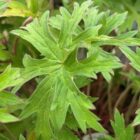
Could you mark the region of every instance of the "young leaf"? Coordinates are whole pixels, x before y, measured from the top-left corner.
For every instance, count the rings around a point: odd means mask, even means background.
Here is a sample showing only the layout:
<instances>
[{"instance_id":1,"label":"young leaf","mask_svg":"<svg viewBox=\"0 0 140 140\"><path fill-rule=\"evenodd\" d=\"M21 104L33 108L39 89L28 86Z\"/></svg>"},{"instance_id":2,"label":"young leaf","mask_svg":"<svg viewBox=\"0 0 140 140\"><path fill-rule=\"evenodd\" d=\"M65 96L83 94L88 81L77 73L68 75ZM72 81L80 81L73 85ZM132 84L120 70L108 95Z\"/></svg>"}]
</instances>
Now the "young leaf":
<instances>
[{"instance_id":1,"label":"young leaf","mask_svg":"<svg viewBox=\"0 0 140 140\"><path fill-rule=\"evenodd\" d=\"M129 124L126 128L123 116L120 114L118 110L116 110L114 116L114 121L111 121L111 124L113 128L115 134L115 138L113 138L109 137L108 140L111 140L109 139L114 140L133 140L134 138L134 128L130 125Z\"/></svg>"},{"instance_id":2,"label":"young leaf","mask_svg":"<svg viewBox=\"0 0 140 140\"><path fill-rule=\"evenodd\" d=\"M19 121L19 119L12 115L8 113L1 109L0 112L0 122L3 123L15 122Z\"/></svg>"},{"instance_id":3,"label":"young leaf","mask_svg":"<svg viewBox=\"0 0 140 140\"><path fill-rule=\"evenodd\" d=\"M6 69L0 76L0 91L1 91L6 88L9 87L15 86L16 85L21 81L20 76L20 69L16 68L11 68L10 64Z\"/></svg>"},{"instance_id":4,"label":"young leaf","mask_svg":"<svg viewBox=\"0 0 140 140\"><path fill-rule=\"evenodd\" d=\"M78 25L81 20L82 19L85 12L91 4L91 1L88 1L84 2L79 8L79 4L77 3L76 2L74 6L74 10L72 14L72 15L67 14L68 12L67 10L63 8L61 9L60 10L60 11L62 15L63 21L61 25L60 35L58 43L59 43L61 49L63 47L68 48L72 40L72 38L71 38L74 33L74 32Z\"/></svg>"},{"instance_id":5,"label":"young leaf","mask_svg":"<svg viewBox=\"0 0 140 140\"><path fill-rule=\"evenodd\" d=\"M106 18L105 26L104 24L102 31L104 34L108 34L115 29L124 23L127 15L127 12L120 14L116 13L111 16L107 15L109 16Z\"/></svg>"},{"instance_id":6,"label":"young leaf","mask_svg":"<svg viewBox=\"0 0 140 140\"><path fill-rule=\"evenodd\" d=\"M133 124L134 126L139 125L140 125L140 112L139 108L136 112L137 115L136 116L133 122Z\"/></svg>"}]
</instances>

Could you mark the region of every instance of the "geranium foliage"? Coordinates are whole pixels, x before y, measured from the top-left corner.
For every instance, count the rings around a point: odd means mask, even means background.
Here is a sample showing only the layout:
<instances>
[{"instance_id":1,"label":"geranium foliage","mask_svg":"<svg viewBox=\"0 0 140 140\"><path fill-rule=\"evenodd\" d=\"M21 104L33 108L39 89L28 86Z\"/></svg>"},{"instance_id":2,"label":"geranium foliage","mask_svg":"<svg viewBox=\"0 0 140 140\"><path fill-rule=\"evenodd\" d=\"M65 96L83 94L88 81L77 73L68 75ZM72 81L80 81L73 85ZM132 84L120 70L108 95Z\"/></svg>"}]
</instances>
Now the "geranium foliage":
<instances>
[{"instance_id":1,"label":"geranium foliage","mask_svg":"<svg viewBox=\"0 0 140 140\"><path fill-rule=\"evenodd\" d=\"M11 122L20 121L31 118L34 132L37 140L65 140L67 139L74 140L78 139L72 131L79 128L85 133L89 127L100 132L105 132L105 130L99 122L100 120L91 110L95 109L91 99L79 90L81 87L85 86L85 79L87 82L91 78L96 79L98 73L101 73L105 79L109 82L114 70L123 67L123 63L119 59L114 53L105 51L102 46L111 45L118 47L121 52L130 60L131 64L136 70L140 70L139 53L139 47L136 52L132 50L130 46L136 46L140 45L140 39L134 38L137 32L138 31L131 31L126 33L118 34L115 36L111 36L110 32L117 32L119 27L125 22L128 13L118 13L112 14L109 12L98 12L98 10L91 1L86 1L80 5L77 3L74 4L74 8L72 12L69 12L66 8L62 7L60 9L60 13L54 17L50 15L49 11L47 11L40 17L35 19L28 25L12 31L11 33L20 37L30 43L35 50L40 54L40 58L35 58L26 53L23 59L23 68L17 68L9 66L6 69L0 76L0 89L2 94L6 88L13 87L11 91L14 94L27 82L35 78L39 78L38 84L32 95L24 102L12 95L15 100L15 105L21 104L21 107L16 106L13 111L1 113L6 116L8 123L11 119ZM85 55L80 60L78 57L79 50L80 48L87 50ZM15 115L16 117L10 114L16 110L21 110L20 115ZM70 126L75 123L76 127L72 127ZM80 85L75 81L81 81ZM70 123L67 122L70 117ZM115 124L112 124L115 130ZM120 114L116 113L116 117ZM0 116L0 121L3 121Z\"/></svg>"}]
</instances>

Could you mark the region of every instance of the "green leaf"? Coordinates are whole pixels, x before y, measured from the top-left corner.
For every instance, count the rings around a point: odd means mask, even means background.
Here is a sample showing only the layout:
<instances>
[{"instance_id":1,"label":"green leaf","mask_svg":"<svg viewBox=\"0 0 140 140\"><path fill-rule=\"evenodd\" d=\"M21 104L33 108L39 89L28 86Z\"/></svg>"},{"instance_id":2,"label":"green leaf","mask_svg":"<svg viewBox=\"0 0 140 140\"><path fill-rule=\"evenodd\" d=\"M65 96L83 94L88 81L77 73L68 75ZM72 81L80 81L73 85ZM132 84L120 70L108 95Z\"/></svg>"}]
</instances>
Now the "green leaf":
<instances>
[{"instance_id":1,"label":"green leaf","mask_svg":"<svg viewBox=\"0 0 140 140\"><path fill-rule=\"evenodd\" d=\"M30 10L34 13L37 13L38 12L39 4L38 0L26 0L27 5Z\"/></svg>"},{"instance_id":2,"label":"green leaf","mask_svg":"<svg viewBox=\"0 0 140 140\"><path fill-rule=\"evenodd\" d=\"M20 76L20 69L16 68L11 68L10 64L6 69L0 76L0 91L1 91L6 88L9 87L15 86L16 85L21 81Z\"/></svg>"},{"instance_id":3,"label":"green leaf","mask_svg":"<svg viewBox=\"0 0 140 140\"><path fill-rule=\"evenodd\" d=\"M75 135L69 130L65 129L66 130L62 130L58 135L58 138L61 140L67 140L65 139L70 140L78 140L78 137Z\"/></svg>"},{"instance_id":4,"label":"green leaf","mask_svg":"<svg viewBox=\"0 0 140 140\"><path fill-rule=\"evenodd\" d=\"M10 93L4 92L0 92L0 107L4 107L9 106L19 105L23 102L22 99L18 98L17 96Z\"/></svg>"},{"instance_id":5,"label":"green leaf","mask_svg":"<svg viewBox=\"0 0 140 140\"><path fill-rule=\"evenodd\" d=\"M101 25L99 25L94 27L88 28L84 31L78 34L73 40L72 46L73 45L74 45L81 42L88 40L91 38L92 38L98 35L98 31L101 27Z\"/></svg>"},{"instance_id":6,"label":"green leaf","mask_svg":"<svg viewBox=\"0 0 140 140\"><path fill-rule=\"evenodd\" d=\"M37 13L38 12L39 4L38 0L26 0L27 5L30 10L34 13Z\"/></svg>"},{"instance_id":7,"label":"green leaf","mask_svg":"<svg viewBox=\"0 0 140 140\"><path fill-rule=\"evenodd\" d=\"M0 16L1 17L17 16L21 17L25 17L32 16L33 15L31 11L27 9L26 5L23 4L23 3L16 1L12 1L8 3L7 8Z\"/></svg>"},{"instance_id":8,"label":"green leaf","mask_svg":"<svg viewBox=\"0 0 140 140\"><path fill-rule=\"evenodd\" d=\"M107 13L98 14L98 11L94 10L95 14L89 14L88 19L86 16L92 8L92 1L86 1L80 5L76 2L72 14L64 8L60 8L60 14L51 18L48 11L47 11L39 18L34 19L34 21L26 26L12 32L32 44L35 49L40 53L39 60L26 55L23 60L23 68L20 69L21 76L19 78L20 82L16 83L13 91L17 91L22 85L33 78L39 77L41 79L38 83L37 87L31 96L27 101L25 107L21 113L19 118L24 119L32 116L34 119L34 130L36 134L36 138L45 140L48 139L58 139L59 135L63 129L67 125L68 129L70 129L66 122L66 118L72 115L72 122L76 122L77 125L84 133L89 127L97 131L104 131L104 129L99 122L100 119L93 113L90 110L96 109L95 108L90 99L78 89L86 83L84 82L78 85L75 81L88 78L96 78L97 73L102 73L106 80L110 80L114 69L120 68L122 65L118 58L111 52L107 52L102 49L101 46L106 45L114 45L119 47L132 45L140 45L140 40L132 37L137 33L131 32L113 37L107 35L113 30L115 30L125 21L126 13L120 14L115 14L109 17L106 17ZM112 125L117 136L116 137L122 140L127 138L126 133L130 133L129 137L133 137L131 126L126 128L124 124L124 120L118 112L115 115L115 121ZM79 48L83 48L87 50L87 54L82 59L78 59ZM11 79L12 84L16 79ZM119 135L122 130L124 135ZM93 19L93 22L90 22L89 19ZM69 132L65 132L69 136ZM71 138L75 139L72 135Z\"/></svg>"},{"instance_id":9,"label":"green leaf","mask_svg":"<svg viewBox=\"0 0 140 140\"><path fill-rule=\"evenodd\" d=\"M87 110L85 107L81 107L84 105L80 104L78 104L80 103L76 101L78 101L78 97L77 97L73 95L72 94L71 99L70 104L71 102L71 108L78 123L83 132L86 132L86 129L87 125L94 129L94 130L103 132L104 130L101 125L96 121L100 119L92 113L88 111Z\"/></svg>"},{"instance_id":10,"label":"green leaf","mask_svg":"<svg viewBox=\"0 0 140 140\"><path fill-rule=\"evenodd\" d=\"M91 1L88 1L84 2L80 7L78 3L75 3L74 8L74 10L71 16L65 8L61 8L60 11L62 15L63 20L62 21L60 33L59 42L58 42L60 46L61 49L63 47L68 48L71 42L72 42L72 38L71 38L74 33L74 31L77 27L83 16L85 12L91 4Z\"/></svg>"},{"instance_id":11,"label":"green leaf","mask_svg":"<svg viewBox=\"0 0 140 140\"><path fill-rule=\"evenodd\" d=\"M0 60L2 61L6 61L10 59L10 53L4 50L0 50Z\"/></svg>"},{"instance_id":12,"label":"green leaf","mask_svg":"<svg viewBox=\"0 0 140 140\"><path fill-rule=\"evenodd\" d=\"M19 140L27 140L22 136L24 135L20 135Z\"/></svg>"},{"instance_id":13,"label":"green leaf","mask_svg":"<svg viewBox=\"0 0 140 140\"><path fill-rule=\"evenodd\" d=\"M6 123L15 122L19 121L19 119L12 115L8 113L1 109L0 112L0 122L2 123Z\"/></svg>"},{"instance_id":14,"label":"green leaf","mask_svg":"<svg viewBox=\"0 0 140 140\"><path fill-rule=\"evenodd\" d=\"M125 38L121 36L114 37L103 35L95 37L91 40L93 41L94 44L94 42L101 46L102 45L110 45L119 46L117 47L122 46L138 46L140 43L140 39L136 38L132 38L128 37L129 38L125 37ZM125 33L124 37L126 35Z\"/></svg>"},{"instance_id":15,"label":"green leaf","mask_svg":"<svg viewBox=\"0 0 140 140\"><path fill-rule=\"evenodd\" d=\"M93 27L98 25L99 23L100 25L100 22L104 16L106 14L103 12L98 12L100 11L96 8L98 7L91 7L93 8L89 8L87 12L85 14L83 20L84 20L85 28ZM93 17L95 18L92 18Z\"/></svg>"},{"instance_id":16,"label":"green leaf","mask_svg":"<svg viewBox=\"0 0 140 140\"><path fill-rule=\"evenodd\" d=\"M123 116L120 114L118 110L116 110L114 116L114 121L111 121L111 124L113 128L115 134L115 138L113 139L120 140L133 140L134 138L134 128L130 125L129 124L126 128Z\"/></svg>"},{"instance_id":17,"label":"green leaf","mask_svg":"<svg viewBox=\"0 0 140 140\"><path fill-rule=\"evenodd\" d=\"M140 71L140 61L139 63L140 56L140 52L139 54L140 49L138 47L135 53L133 50L132 52L131 48L130 48L123 46L121 47L120 48L120 49L130 61L131 63L130 64L138 71Z\"/></svg>"},{"instance_id":18,"label":"green leaf","mask_svg":"<svg viewBox=\"0 0 140 140\"><path fill-rule=\"evenodd\" d=\"M25 55L23 59L23 65L24 65L26 69L21 69L21 74L20 79L21 79L13 90L12 92L15 93L23 84L32 79L35 77L43 75L47 75L47 74L51 73L60 68L59 61L56 60L56 61L48 59L48 58L39 59L35 59L29 56L30 55Z\"/></svg>"},{"instance_id":19,"label":"green leaf","mask_svg":"<svg viewBox=\"0 0 140 140\"><path fill-rule=\"evenodd\" d=\"M140 78L135 70L132 70L128 73L122 73L124 72L120 73L125 76L131 80L132 88L134 94L137 94L140 90L140 85L139 87L140 83Z\"/></svg>"},{"instance_id":20,"label":"green leaf","mask_svg":"<svg viewBox=\"0 0 140 140\"><path fill-rule=\"evenodd\" d=\"M134 126L139 125L140 125L140 110L139 108L136 112L137 115L136 116L133 122L133 124Z\"/></svg>"},{"instance_id":21,"label":"green leaf","mask_svg":"<svg viewBox=\"0 0 140 140\"><path fill-rule=\"evenodd\" d=\"M108 14L108 17L106 19L105 26L104 24L102 31L101 29L102 33L107 34L108 34L115 29L116 29L125 22L127 14L127 12L120 14L116 13L110 16Z\"/></svg>"},{"instance_id":22,"label":"green leaf","mask_svg":"<svg viewBox=\"0 0 140 140\"><path fill-rule=\"evenodd\" d=\"M99 48L96 52L95 49L93 54L86 59L84 60L82 60L78 62L75 60L76 61L72 61L73 57L75 57L72 53L68 59L67 58L66 65L68 65L68 69L71 73L75 75L82 76L92 77L96 78L96 73L101 72L105 75L109 74L109 73L111 74L112 73L112 69L119 68L121 67L121 63L120 63L118 58L100 49Z\"/></svg>"},{"instance_id":23,"label":"green leaf","mask_svg":"<svg viewBox=\"0 0 140 140\"><path fill-rule=\"evenodd\" d=\"M64 59L65 55L67 54L66 51L63 50L59 48L58 43L57 45L56 41L50 31L48 24L49 13L48 11L44 13L44 14L39 21L36 19L30 24L26 27L22 28L25 30L16 30L11 32L17 35L18 35L24 39L30 42L41 54L45 56L49 59L56 60L58 61Z\"/></svg>"},{"instance_id":24,"label":"green leaf","mask_svg":"<svg viewBox=\"0 0 140 140\"><path fill-rule=\"evenodd\" d=\"M50 138L52 135L49 118L50 111L49 113L50 105L50 93L52 89L51 88L52 85L50 84L53 84L51 80L47 77L48 78L43 79L31 97L28 101L28 102L20 116L21 118L25 118L29 116L34 113L37 113L36 127L35 129L37 137L42 137L44 139L50 139ZM46 132L48 133L45 133Z\"/></svg>"},{"instance_id":25,"label":"green leaf","mask_svg":"<svg viewBox=\"0 0 140 140\"><path fill-rule=\"evenodd\" d=\"M92 80L83 76L76 76L74 80L75 83L78 88L81 88L89 84L91 84L89 83L93 81Z\"/></svg>"},{"instance_id":26,"label":"green leaf","mask_svg":"<svg viewBox=\"0 0 140 140\"><path fill-rule=\"evenodd\" d=\"M0 10L1 10L7 7L8 4L9 3L3 0L1 0L0 3Z\"/></svg>"}]
</instances>

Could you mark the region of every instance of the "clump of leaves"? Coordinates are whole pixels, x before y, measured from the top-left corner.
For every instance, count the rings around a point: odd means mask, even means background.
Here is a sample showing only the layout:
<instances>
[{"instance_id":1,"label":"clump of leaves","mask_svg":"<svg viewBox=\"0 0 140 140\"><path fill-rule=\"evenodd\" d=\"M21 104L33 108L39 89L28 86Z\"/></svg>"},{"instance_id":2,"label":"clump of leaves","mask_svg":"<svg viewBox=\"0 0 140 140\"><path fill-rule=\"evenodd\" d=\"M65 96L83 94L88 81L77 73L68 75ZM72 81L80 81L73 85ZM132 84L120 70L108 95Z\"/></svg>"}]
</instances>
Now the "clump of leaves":
<instances>
[{"instance_id":1,"label":"clump of leaves","mask_svg":"<svg viewBox=\"0 0 140 140\"><path fill-rule=\"evenodd\" d=\"M140 44L140 40L132 37L138 32L133 31L116 36L108 36L113 30L117 31L118 27L124 23L127 15L127 13L117 14L111 15L107 12L98 13L97 8L94 8L91 1L86 1L80 5L75 2L73 12L71 13L65 8L60 8L60 14L55 16L50 17L48 10L39 18L34 19L34 21L25 27L20 28L22 29L12 31L12 33L19 36L25 40L31 43L34 48L40 53L40 59L34 58L26 54L23 60L23 68L14 68L8 67L1 76L4 81L0 82L1 91L8 87L14 87L12 91L14 94L19 90L22 85L33 78L40 77L41 79L32 96L27 101L19 117L20 120L33 116L33 129L36 135L36 139L41 140L62 139L60 140L71 139L75 140L78 138L72 133L71 129L77 130L78 127L84 132L86 132L87 128L91 128L97 131L105 131L104 129L98 121L100 120L95 114L91 112L94 108L91 99L78 89L85 86L85 78L88 82L88 78L96 78L96 73L102 73L105 79L109 82L114 69L120 68L123 66L118 57L111 53L106 52L102 48L103 45L111 45L118 46L123 53L129 58L133 67L138 70L140 66L138 61L139 51L135 53L127 46ZM78 51L81 47L87 50L86 57L79 60L78 57ZM84 82L77 84L79 80ZM73 127L72 124L76 124L76 127ZM67 120L70 120L69 124Z\"/></svg>"}]
</instances>

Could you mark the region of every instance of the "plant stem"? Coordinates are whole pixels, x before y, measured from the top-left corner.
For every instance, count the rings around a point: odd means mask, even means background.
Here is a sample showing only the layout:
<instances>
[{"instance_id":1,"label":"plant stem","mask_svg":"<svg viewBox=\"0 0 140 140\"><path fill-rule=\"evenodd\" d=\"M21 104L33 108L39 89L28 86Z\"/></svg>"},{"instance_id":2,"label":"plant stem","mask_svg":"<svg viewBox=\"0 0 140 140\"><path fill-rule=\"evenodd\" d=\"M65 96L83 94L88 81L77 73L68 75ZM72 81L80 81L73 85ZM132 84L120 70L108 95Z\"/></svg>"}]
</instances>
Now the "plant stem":
<instances>
[{"instance_id":1,"label":"plant stem","mask_svg":"<svg viewBox=\"0 0 140 140\"><path fill-rule=\"evenodd\" d=\"M112 101L111 88L112 87L111 83L109 83L108 88L107 94L108 98L108 109L110 118L112 118L113 117L112 112Z\"/></svg>"},{"instance_id":2,"label":"plant stem","mask_svg":"<svg viewBox=\"0 0 140 140\"><path fill-rule=\"evenodd\" d=\"M128 108L128 110L125 116L126 116L126 122L128 122L130 117L132 113L134 113L135 110L133 109L135 105L137 98L138 94L136 93L133 98Z\"/></svg>"},{"instance_id":3,"label":"plant stem","mask_svg":"<svg viewBox=\"0 0 140 140\"><path fill-rule=\"evenodd\" d=\"M122 92L117 101L114 107L114 109L119 107L120 103L121 104L123 100L123 98L124 100L127 95L129 90L131 89L132 85L131 83L130 85L128 85L126 89Z\"/></svg>"},{"instance_id":4,"label":"plant stem","mask_svg":"<svg viewBox=\"0 0 140 140\"><path fill-rule=\"evenodd\" d=\"M93 140L92 137L91 129L90 128L88 132L89 136L89 140Z\"/></svg>"},{"instance_id":5,"label":"plant stem","mask_svg":"<svg viewBox=\"0 0 140 140\"><path fill-rule=\"evenodd\" d=\"M12 51L15 56L16 54L17 46L19 41L19 37L16 37L14 43ZM33 18L32 17L28 17L22 24L22 26L26 26L28 24L32 22Z\"/></svg>"},{"instance_id":6,"label":"plant stem","mask_svg":"<svg viewBox=\"0 0 140 140\"><path fill-rule=\"evenodd\" d=\"M50 8L50 12L52 13L54 9L54 0L50 0L49 2Z\"/></svg>"},{"instance_id":7,"label":"plant stem","mask_svg":"<svg viewBox=\"0 0 140 140\"><path fill-rule=\"evenodd\" d=\"M87 96L90 96L91 87L90 83L87 87Z\"/></svg>"}]
</instances>

